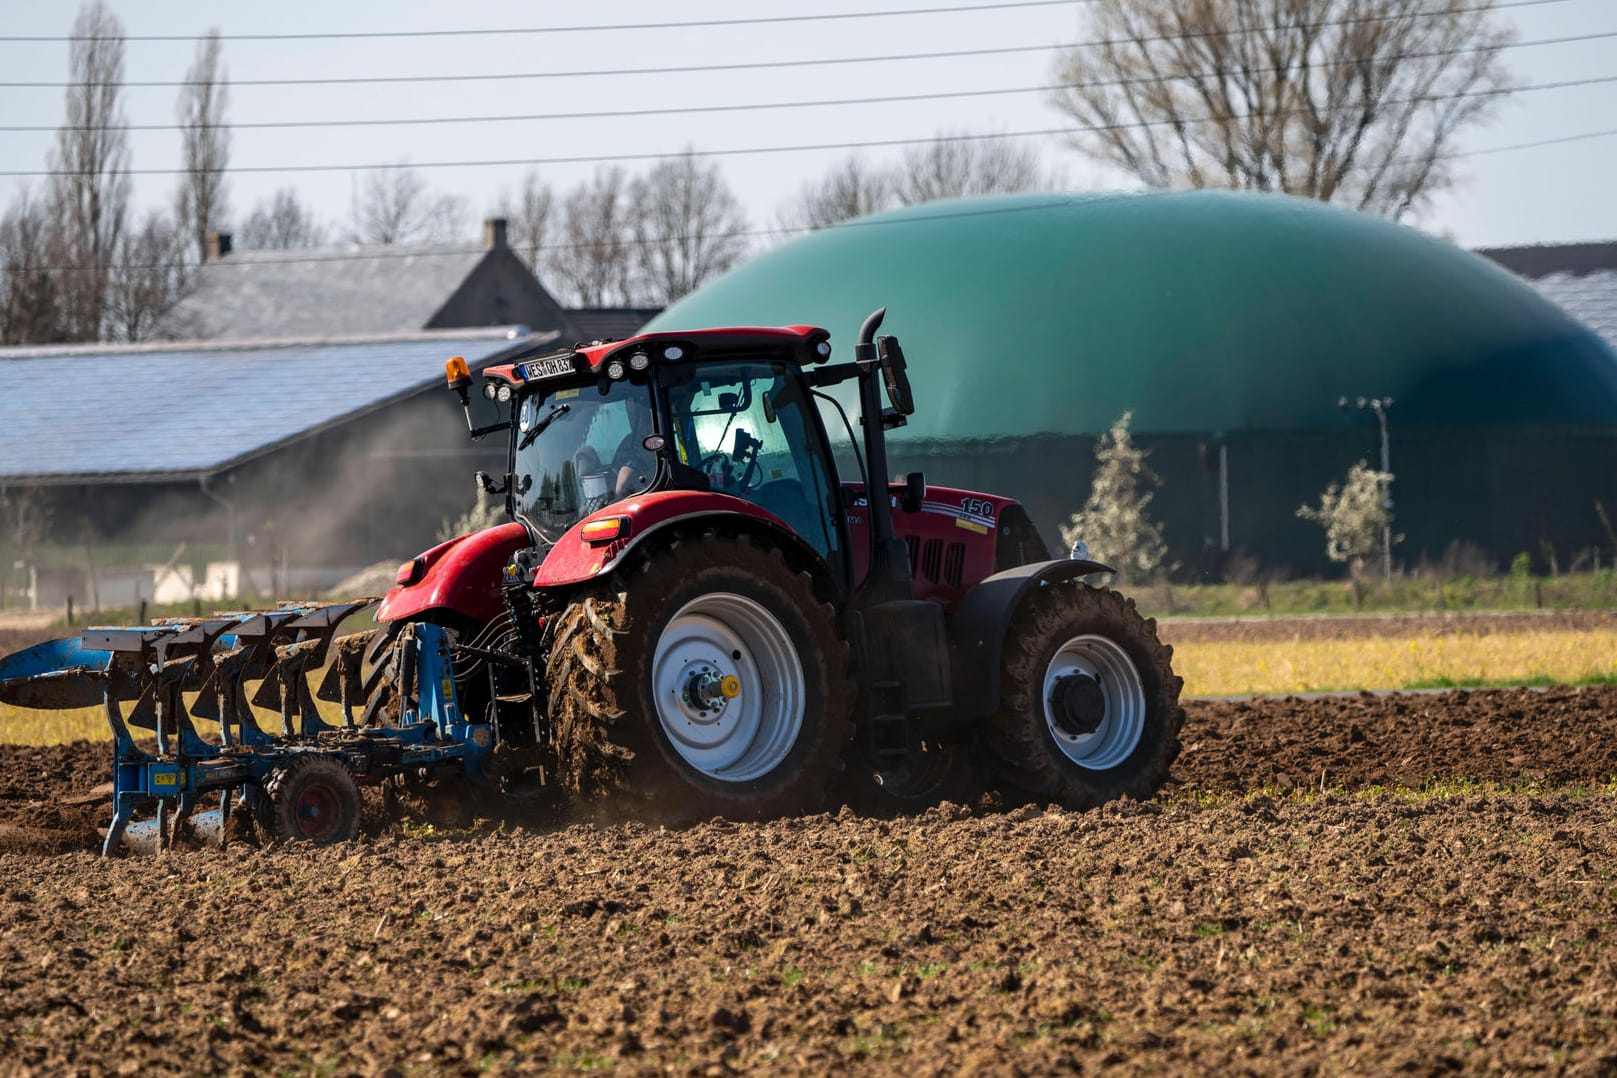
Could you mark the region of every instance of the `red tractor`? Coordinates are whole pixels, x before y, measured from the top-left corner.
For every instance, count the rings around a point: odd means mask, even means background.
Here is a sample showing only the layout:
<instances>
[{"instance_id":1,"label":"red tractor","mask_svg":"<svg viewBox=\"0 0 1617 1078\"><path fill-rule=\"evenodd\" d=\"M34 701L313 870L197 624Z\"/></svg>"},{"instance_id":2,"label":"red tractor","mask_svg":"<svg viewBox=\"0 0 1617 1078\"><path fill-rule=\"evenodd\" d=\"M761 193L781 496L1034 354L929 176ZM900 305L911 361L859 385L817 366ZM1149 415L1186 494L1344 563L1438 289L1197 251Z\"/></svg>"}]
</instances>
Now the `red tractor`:
<instances>
[{"instance_id":1,"label":"red tractor","mask_svg":"<svg viewBox=\"0 0 1617 1078\"><path fill-rule=\"evenodd\" d=\"M1109 568L1081 558L1052 559L1024 509L1010 498L928 485L918 472L889 484L885 433L915 411L898 339L876 336L883 310L866 320L851 363L832 363L827 331L804 326L659 332L535 357L481 372L481 393L498 407L501 422L476 428L469 405L473 379L461 360L447 366L474 438L510 431L505 476L477 476L485 492L504 495L511 523L444 543L404 565L379 611L366 716L374 723L427 714L407 670L412 624L445 626L459 708L490 732L483 772L512 790L538 782L587 798L609 791L659 818L760 818L817 809L836 797L892 808L958 794L978 782L1074 808L1156 793L1178 752L1182 713L1170 651L1128 598L1084 582ZM848 436L862 476L842 479L827 432L828 417ZM856 383L860 437L828 387Z\"/></svg>"}]
</instances>

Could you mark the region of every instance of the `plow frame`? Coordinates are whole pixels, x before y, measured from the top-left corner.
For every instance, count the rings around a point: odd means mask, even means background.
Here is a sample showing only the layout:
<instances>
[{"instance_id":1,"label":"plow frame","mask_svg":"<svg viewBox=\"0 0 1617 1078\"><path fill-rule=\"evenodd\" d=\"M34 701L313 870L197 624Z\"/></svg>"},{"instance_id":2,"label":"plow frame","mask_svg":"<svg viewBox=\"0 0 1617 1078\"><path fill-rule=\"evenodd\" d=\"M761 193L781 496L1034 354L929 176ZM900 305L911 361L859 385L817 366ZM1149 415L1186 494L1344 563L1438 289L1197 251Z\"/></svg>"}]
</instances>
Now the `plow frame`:
<instances>
[{"instance_id":1,"label":"plow frame","mask_svg":"<svg viewBox=\"0 0 1617 1078\"><path fill-rule=\"evenodd\" d=\"M89 705L95 687L113 738L112 815L102 846L104 857L128 848L153 852L170 847L183 834L222 844L232 812L263 808L268 776L312 754L335 760L361 787L420 770L454 769L477 781L484 777L482 762L493 746L493 729L463 715L454 679L451 635L439 625L419 623L336 637L344 620L375 605L375 599L336 603L282 603L278 609L161 620L147 626L86 629L78 639L54 641L10 657L0 665L0 686L10 698L39 708ZM401 697L394 725L358 726L353 711L365 703L361 664L375 633L387 633L395 648ZM280 712L280 731L274 735L258 727L254 707ZM320 715L315 699L339 703L344 720L335 726ZM330 669L319 688L311 691L308 674L328 664ZM197 719L215 724L215 738L198 733ZM149 732L156 751L141 747L136 730ZM249 703L244 685L256 679L262 685ZM202 809L215 796L218 807ZM189 709L183 697L196 694Z\"/></svg>"}]
</instances>

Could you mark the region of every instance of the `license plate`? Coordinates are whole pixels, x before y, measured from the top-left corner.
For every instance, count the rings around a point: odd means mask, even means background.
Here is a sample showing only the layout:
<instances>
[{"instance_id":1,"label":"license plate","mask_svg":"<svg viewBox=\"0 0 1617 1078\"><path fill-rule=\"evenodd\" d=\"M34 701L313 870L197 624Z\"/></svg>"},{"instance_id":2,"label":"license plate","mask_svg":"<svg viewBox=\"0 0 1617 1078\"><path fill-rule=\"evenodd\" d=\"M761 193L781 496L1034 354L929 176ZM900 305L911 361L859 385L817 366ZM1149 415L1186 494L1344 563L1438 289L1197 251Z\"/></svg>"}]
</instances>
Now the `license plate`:
<instances>
[{"instance_id":1,"label":"license plate","mask_svg":"<svg viewBox=\"0 0 1617 1078\"><path fill-rule=\"evenodd\" d=\"M523 379L528 380L572 374L574 370L571 354L566 356L554 357L527 362L522 365Z\"/></svg>"}]
</instances>

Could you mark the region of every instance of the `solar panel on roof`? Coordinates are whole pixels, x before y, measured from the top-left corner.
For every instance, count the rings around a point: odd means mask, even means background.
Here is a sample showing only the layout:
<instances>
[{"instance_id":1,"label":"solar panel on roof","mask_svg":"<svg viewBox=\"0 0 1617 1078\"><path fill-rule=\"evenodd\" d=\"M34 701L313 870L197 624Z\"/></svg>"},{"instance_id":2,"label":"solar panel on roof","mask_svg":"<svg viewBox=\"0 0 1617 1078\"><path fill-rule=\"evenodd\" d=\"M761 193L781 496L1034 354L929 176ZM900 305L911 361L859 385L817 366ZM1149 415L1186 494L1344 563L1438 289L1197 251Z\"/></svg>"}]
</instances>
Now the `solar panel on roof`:
<instances>
[{"instance_id":1,"label":"solar panel on roof","mask_svg":"<svg viewBox=\"0 0 1617 1078\"><path fill-rule=\"evenodd\" d=\"M191 348L176 346L172 351L0 350L0 477L35 477L192 475L211 472L275 445L441 381L443 361L461 354L474 370L534 344L534 340L484 333L401 340Z\"/></svg>"}]
</instances>

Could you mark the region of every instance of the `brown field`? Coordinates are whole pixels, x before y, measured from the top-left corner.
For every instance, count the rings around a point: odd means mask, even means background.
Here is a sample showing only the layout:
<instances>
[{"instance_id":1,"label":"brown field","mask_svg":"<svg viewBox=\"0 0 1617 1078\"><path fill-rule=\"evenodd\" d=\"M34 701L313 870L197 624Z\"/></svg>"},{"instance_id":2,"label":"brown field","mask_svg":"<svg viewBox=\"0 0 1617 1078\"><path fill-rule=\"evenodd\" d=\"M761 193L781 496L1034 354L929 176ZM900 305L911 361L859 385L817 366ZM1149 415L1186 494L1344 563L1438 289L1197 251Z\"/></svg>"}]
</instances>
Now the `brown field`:
<instances>
[{"instance_id":1,"label":"brown field","mask_svg":"<svg viewBox=\"0 0 1617 1078\"><path fill-rule=\"evenodd\" d=\"M458 829L372 820L368 840L330 849L196 850L104 863L88 852L104 807L60 804L105 778L104 745L0 748L0 1058L5 1072L210 1071L340 1074L424 1074L543 1069L623 1072L831 1071L1040 1073L1121 1066L1129 1072L1489 1071L1612 1074L1617 1059L1617 687L1193 703L1173 787L1160 800L1083 814L986 802L888 822L839 813L756 826L713 822L675 833L633 825L489 822Z\"/></svg>"}]
</instances>

